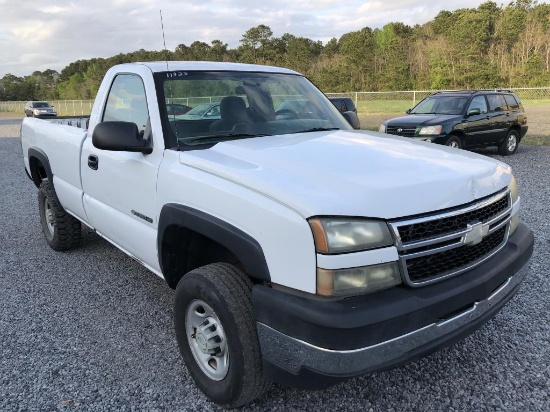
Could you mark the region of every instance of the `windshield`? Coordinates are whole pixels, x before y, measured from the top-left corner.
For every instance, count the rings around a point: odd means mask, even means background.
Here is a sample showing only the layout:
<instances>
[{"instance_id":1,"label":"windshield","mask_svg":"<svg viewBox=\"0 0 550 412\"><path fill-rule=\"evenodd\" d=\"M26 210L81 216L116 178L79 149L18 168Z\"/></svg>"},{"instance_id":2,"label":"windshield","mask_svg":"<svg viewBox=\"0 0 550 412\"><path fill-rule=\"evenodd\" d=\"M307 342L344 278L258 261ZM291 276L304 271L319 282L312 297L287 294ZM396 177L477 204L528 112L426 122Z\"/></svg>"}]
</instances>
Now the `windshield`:
<instances>
[{"instance_id":1,"label":"windshield","mask_svg":"<svg viewBox=\"0 0 550 412\"><path fill-rule=\"evenodd\" d=\"M303 76L291 74L246 72L172 72L156 73L162 95L159 100L169 107L174 104L179 104L192 107L186 114L176 114L166 109L161 111L172 147L182 150L195 149L229 140L300 133L323 130L351 129L351 127L326 97Z\"/></svg>"},{"instance_id":2,"label":"windshield","mask_svg":"<svg viewBox=\"0 0 550 412\"><path fill-rule=\"evenodd\" d=\"M48 108L50 107L49 103L45 102L35 102L34 104L33 102L33 107L36 108Z\"/></svg>"},{"instance_id":3,"label":"windshield","mask_svg":"<svg viewBox=\"0 0 550 412\"><path fill-rule=\"evenodd\" d=\"M468 96L430 96L421 101L420 103L411 110L410 114L439 114L458 115L462 113L468 100Z\"/></svg>"}]
</instances>

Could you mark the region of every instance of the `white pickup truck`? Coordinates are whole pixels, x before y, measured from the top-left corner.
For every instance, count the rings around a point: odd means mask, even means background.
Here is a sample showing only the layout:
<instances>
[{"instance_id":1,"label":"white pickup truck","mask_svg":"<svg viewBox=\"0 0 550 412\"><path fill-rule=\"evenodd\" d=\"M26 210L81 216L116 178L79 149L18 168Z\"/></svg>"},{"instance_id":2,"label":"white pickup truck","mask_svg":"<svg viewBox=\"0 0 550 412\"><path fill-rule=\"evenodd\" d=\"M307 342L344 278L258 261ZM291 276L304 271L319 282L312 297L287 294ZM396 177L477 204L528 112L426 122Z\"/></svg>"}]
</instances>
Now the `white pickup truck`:
<instances>
[{"instance_id":1,"label":"white pickup truck","mask_svg":"<svg viewBox=\"0 0 550 412\"><path fill-rule=\"evenodd\" d=\"M177 341L188 370L199 388L213 401L225 407L239 407L259 397L273 381L301 388L322 388L347 378L395 367L462 339L493 317L514 294L525 276L533 248L533 232L519 220L520 197L511 169L506 164L474 153L351 128L355 113L340 114L327 98L302 75L287 69L255 65L197 62L119 64L108 71L99 90L86 129L30 118L24 118L21 137L26 171L38 189L39 212L46 241L56 251L79 245L82 222L162 278L175 292L174 316Z\"/></svg>"}]
</instances>

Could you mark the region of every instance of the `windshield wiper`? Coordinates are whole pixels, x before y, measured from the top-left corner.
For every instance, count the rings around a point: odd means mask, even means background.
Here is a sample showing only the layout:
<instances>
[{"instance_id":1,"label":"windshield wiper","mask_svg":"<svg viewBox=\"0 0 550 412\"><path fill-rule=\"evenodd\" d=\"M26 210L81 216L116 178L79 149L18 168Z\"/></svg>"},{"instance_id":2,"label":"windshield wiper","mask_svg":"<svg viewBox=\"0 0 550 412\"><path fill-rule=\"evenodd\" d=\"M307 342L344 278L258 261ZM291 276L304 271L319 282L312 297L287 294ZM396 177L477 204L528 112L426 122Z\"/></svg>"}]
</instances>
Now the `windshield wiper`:
<instances>
[{"instance_id":1,"label":"windshield wiper","mask_svg":"<svg viewBox=\"0 0 550 412\"><path fill-rule=\"evenodd\" d=\"M337 127L326 128L316 127L318 128L313 128L295 132L298 133L316 132L321 131L326 131L341 130Z\"/></svg>"},{"instance_id":2,"label":"windshield wiper","mask_svg":"<svg viewBox=\"0 0 550 412\"><path fill-rule=\"evenodd\" d=\"M263 134L241 133L227 133L225 134L199 137L192 139L187 140L183 140L182 143L187 144L193 144L197 143L202 144L207 144L216 143L224 141L235 140L249 138L269 136L271 135Z\"/></svg>"}]
</instances>

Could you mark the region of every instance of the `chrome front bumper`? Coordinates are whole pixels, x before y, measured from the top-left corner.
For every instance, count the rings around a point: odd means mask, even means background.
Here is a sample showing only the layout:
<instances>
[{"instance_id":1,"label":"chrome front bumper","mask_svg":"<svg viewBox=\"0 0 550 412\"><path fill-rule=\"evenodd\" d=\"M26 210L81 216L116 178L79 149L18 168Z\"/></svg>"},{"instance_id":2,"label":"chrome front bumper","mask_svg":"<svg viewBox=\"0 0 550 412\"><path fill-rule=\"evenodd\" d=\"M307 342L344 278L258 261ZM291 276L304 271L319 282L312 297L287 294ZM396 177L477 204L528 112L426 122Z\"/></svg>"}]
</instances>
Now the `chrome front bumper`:
<instances>
[{"instance_id":1,"label":"chrome front bumper","mask_svg":"<svg viewBox=\"0 0 550 412\"><path fill-rule=\"evenodd\" d=\"M352 350L332 350L312 345L306 342L286 335L258 321L257 327L262 354L265 360L292 374L298 374L303 367L317 374L339 377L352 377L388 368L417 358L455 341L474 330L493 317L508 300L514 295L527 273L528 261L516 274L510 277L486 299L474 303L471 307L452 317L426 326L401 336L370 346Z\"/></svg>"}]
</instances>

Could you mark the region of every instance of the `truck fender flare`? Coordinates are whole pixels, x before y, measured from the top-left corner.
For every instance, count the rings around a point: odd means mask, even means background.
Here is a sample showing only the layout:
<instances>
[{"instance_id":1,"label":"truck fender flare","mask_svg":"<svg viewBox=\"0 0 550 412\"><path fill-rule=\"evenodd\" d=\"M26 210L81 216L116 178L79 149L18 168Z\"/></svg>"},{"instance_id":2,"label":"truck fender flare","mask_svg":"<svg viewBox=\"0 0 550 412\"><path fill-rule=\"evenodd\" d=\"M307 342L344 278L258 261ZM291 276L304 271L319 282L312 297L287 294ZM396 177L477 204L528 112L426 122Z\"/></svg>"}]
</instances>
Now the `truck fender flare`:
<instances>
[{"instance_id":1,"label":"truck fender flare","mask_svg":"<svg viewBox=\"0 0 550 412\"><path fill-rule=\"evenodd\" d=\"M52 188L54 187L53 180L53 174L50 165L49 160L45 152L40 149L36 148L29 148L28 153L29 162L30 166L30 176L36 186L39 187L42 180L42 178L33 167L33 163L32 159L35 158L40 162L44 169L46 173L49 182Z\"/></svg>"},{"instance_id":2,"label":"truck fender flare","mask_svg":"<svg viewBox=\"0 0 550 412\"><path fill-rule=\"evenodd\" d=\"M169 227L176 226L188 229L204 236L218 243L234 254L243 265L248 275L256 279L264 281L272 281L262 247L253 237L234 226L218 218L196 209L179 204L165 204L162 208L160 215L158 227L157 246L159 262L163 273L167 273L163 267L163 240L165 232Z\"/></svg>"}]
</instances>

